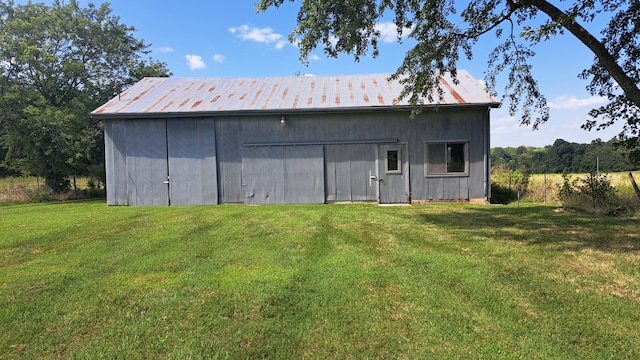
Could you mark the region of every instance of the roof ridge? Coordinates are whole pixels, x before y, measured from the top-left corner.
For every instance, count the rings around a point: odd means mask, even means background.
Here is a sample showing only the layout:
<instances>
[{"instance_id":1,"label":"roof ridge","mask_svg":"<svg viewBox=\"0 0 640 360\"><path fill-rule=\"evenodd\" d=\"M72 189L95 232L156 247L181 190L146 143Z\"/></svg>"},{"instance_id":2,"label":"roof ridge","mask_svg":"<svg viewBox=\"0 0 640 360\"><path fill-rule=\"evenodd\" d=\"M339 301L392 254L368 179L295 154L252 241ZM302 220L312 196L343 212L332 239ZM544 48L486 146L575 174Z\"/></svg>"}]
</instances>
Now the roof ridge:
<instances>
[{"instance_id":1,"label":"roof ridge","mask_svg":"<svg viewBox=\"0 0 640 360\"><path fill-rule=\"evenodd\" d=\"M207 77L155 77L151 76L149 77L145 77L140 80L147 79L163 79L186 80L245 80L252 79L250 80L273 79L285 79L308 78L327 78L350 77L359 77L382 76L392 76L394 73L364 73L362 74L349 74L327 75L291 75L275 76L253 77Z\"/></svg>"}]
</instances>

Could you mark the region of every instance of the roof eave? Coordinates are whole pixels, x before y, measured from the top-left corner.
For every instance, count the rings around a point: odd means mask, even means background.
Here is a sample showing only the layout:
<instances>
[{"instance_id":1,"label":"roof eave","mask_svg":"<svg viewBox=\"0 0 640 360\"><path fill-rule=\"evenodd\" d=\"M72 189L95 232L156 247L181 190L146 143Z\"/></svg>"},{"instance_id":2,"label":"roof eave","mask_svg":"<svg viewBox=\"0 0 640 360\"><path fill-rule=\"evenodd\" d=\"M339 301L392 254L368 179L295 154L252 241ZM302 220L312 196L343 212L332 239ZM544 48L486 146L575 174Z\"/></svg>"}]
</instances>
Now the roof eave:
<instances>
[{"instance_id":1,"label":"roof eave","mask_svg":"<svg viewBox=\"0 0 640 360\"><path fill-rule=\"evenodd\" d=\"M283 109L249 110L204 111L197 112L193 111L185 112L156 112L142 113L138 112L132 113L103 113L93 112L89 114L91 118L98 119L143 119L163 117L167 118L206 117L237 116L279 115L286 114L310 114L333 113L341 113L389 111L411 111L415 109L431 109L472 108L499 108L502 104L498 102L488 102L486 103L444 104L433 104L416 106L408 105L377 106L357 107L327 108Z\"/></svg>"}]
</instances>

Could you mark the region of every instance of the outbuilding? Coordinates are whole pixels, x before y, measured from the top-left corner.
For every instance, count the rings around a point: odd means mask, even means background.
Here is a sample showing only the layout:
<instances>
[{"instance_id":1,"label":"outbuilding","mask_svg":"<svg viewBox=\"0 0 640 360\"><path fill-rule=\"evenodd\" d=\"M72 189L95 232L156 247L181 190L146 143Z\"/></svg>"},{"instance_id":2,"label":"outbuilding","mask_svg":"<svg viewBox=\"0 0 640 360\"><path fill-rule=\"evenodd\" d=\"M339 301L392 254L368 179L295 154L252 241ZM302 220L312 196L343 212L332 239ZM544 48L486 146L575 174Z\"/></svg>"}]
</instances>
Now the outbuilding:
<instances>
[{"instance_id":1,"label":"outbuilding","mask_svg":"<svg viewBox=\"0 0 640 360\"><path fill-rule=\"evenodd\" d=\"M448 76L441 77L444 98L435 103L425 102L420 113L412 117L412 105L397 99L403 87L387 75L311 76L272 78L227 78L207 79L145 78L91 113L92 117L104 120L107 186L107 204L112 205L210 205L223 203L272 204L360 202L396 204L446 200L488 201L490 194L490 109L500 106L498 102L486 92L484 86L465 71L459 71L457 84Z\"/></svg>"}]
</instances>

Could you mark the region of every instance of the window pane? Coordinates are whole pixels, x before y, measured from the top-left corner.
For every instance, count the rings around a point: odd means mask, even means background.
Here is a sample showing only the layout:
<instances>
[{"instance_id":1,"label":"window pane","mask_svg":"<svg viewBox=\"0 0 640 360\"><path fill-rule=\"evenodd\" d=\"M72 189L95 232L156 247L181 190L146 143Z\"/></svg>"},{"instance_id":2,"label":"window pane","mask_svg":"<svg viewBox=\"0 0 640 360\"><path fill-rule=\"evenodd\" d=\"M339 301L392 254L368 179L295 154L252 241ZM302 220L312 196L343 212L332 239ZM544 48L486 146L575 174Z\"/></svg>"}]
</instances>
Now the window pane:
<instances>
[{"instance_id":1,"label":"window pane","mask_svg":"<svg viewBox=\"0 0 640 360\"><path fill-rule=\"evenodd\" d=\"M458 172L465 172L466 163L465 156L465 143L448 143L447 146L447 173Z\"/></svg>"},{"instance_id":2,"label":"window pane","mask_svg":"<svg viewBox=\"0 0 640 360\"><path fill-rule=\"evenodd\" d=\"M440 143L436 143L432 144L427 144L427 174L446 174L446 162L445 154L446 144Z\"/></svg>"},{"instance_id":3,"label":"window pane","mask_svg":"<svg viewBox=\"0 0 640 360\"><path fill-rule=\"evenodd\" d=\"M396 150L389 150L391 151L387 151L387 171L399 171L400 167L398 155L398 151Z\"/></svg>"}]
</instances>

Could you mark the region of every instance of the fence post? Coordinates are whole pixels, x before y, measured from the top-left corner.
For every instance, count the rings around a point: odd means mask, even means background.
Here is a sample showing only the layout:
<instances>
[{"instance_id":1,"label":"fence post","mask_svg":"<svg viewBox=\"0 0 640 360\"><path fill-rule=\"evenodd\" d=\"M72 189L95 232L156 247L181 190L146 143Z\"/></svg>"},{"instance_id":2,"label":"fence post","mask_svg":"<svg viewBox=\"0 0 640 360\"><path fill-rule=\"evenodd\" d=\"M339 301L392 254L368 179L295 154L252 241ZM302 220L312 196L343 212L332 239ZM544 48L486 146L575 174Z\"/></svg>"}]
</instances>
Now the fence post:
<instances>
[{"instance_id":1,"label":"fence post","mask_svg":"<svg viewBox=\"0 0 640 360\"><path fill-rule=\"evenodd\" d=\"M632 173L630 171L628 175L629 177L636 194L638 198L639 200L640 198L640 190L637 185Z\"/></svg>"},{"instance_id":2,"label":"fence post","mask_svg":"<svg viewBox=\"0 0 640 360\"><path fill-rule=\"evenodd\" d=\"M545 171L544 176L544 203L546 206L547 202L547 175Z\"/></svg>"}]
</instances>

